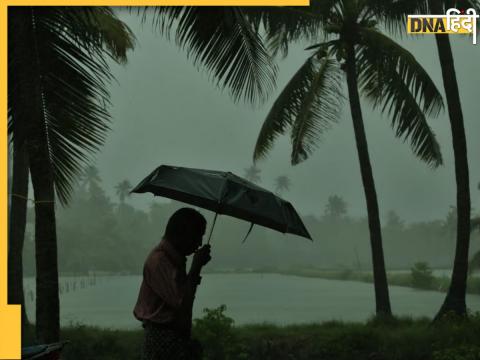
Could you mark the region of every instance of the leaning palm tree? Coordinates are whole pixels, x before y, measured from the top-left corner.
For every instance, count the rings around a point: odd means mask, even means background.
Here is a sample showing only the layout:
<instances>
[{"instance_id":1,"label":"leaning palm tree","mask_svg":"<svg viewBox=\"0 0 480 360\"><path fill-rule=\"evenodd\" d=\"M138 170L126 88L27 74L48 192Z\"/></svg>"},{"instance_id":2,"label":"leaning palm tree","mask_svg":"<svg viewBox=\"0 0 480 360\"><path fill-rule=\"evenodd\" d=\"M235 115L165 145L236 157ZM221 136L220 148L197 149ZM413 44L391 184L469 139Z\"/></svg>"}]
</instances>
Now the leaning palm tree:
<instances>
[{"instance_id":1,"label":"leaning palm tree","mask_svg":"<svg viewBox=\"0 0 480 360\"><path fill-rule=\"evenodd\" d=\"M343 96L342 80L345 73L357 150L367 207L372 257L377 315L391 315L391 309L385 267L377 197L364 126L360 97L360 92L383 112L390 116L396 136L409 140L416 156L435 167L442 163L439 146L426 120L426 115L438 115L443 105L441 96L434 83L412 54L381 32L377 26L382 14L376 1L347 0L314 1L309 8L284 8L260 11L260 16L254 13L252 17L261 19L271 42L276 49L288 50L289 42L301 39L316 41L321 38L327 39L308 48L311 52L304 63L291 79L274 103L261 129L254 152L254 160L265 156L277 136L290 130L292 145L291 163L296 164L308 158L327 129L338 120Z\"/></svg>"},{"instance_id":2,"label":"leaning palm tree","mask_svg":"<svg viewBox=\"0 0 480 360\"><path fill-rule=\"evenodd\" d=\"M104 141L108 128L109 116L105 107L110 97L105 85L113 78L105 58L109 57L118 62L126 62L126 52L133 47L133 35L125 24L118 19L109 8L82 8L52 7L48 8L28 7L10 7L8 16L9 36L9 57L8 61L9 81L8 97L9 105L9 129L17 146L24 146L27 155L35 199L35 245L37 278L36 327L37 340L46 342L55 341L59 339L59 313L57 247L55 216L55 197L64 205L68 202L75 180L90 160L89 154L95 152ZM22 279L17 279L20 287Z\"/></svg>"},{"instance_id":3,"label":"leaning palm tree","mask_svg":"<svg viewBox=\"0 0 480 360\"><path fill-rule=\"evenodd\" d=\"M283 176L278 176L275 180L275 191L277 194L281 194L284 191L288 191L290 190L291 182L288 176L282 175Z\"/></svg>"},{"instance_id":4,"label":"leaning palm tree","mask_svg":"<svg viewBox=\"0 0 480 360\"><path fill-rule=\"evenodd\" d=\"M467 316L466 297L466 291L468 271L468 263L470 240L470 225L471 207L466 137L458 84L456 74L453 55L450 42L449 35L441 34L436 34L435 38L437 46L451 127L457 191L456 197L457 217L457 237L454 262L450 286L445 299L435 319L438 319L448 312L452 311L461 316ZM480 7L480 1L476 0L387 0L384 5L390 28L399 32L405 32L406 18L408 14L445 14L447 9L454 7L463 9Z\"/></svg>"},{"instance_id":5,"label":"leaning palm tree","mask_svg":"<svg viewBox=\"0 0 480 360\"><path fill-rule=\"evenodd\" d=\"M261 170L254 164L248 168L244 169L244 175L246 179L254 183L259 183L261 180L261 175L260 177Z\"/></svg>"},{"instance_id":6,"label":"leaning palm tree","mask_svg":"<svg viewBox=\"0 0 480 360\"><path fill-rule=\"evenodd\" d=\"M126 197L130 196L130 190L133 188L131 184L128 180L124 180L119 183L115 186L117 197L118 195L121 204L124 204L125 200Z\"/></svg>"}]
</instances>

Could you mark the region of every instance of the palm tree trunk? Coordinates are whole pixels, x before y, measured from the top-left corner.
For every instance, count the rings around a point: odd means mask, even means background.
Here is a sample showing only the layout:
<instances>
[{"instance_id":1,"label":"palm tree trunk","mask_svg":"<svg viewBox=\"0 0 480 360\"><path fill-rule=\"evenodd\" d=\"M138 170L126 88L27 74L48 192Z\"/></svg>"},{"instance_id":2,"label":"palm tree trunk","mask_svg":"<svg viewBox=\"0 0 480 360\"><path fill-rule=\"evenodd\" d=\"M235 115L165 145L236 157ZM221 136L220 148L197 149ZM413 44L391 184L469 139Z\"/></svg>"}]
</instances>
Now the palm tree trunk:
<instances>
[{"instance_id":1,"label":"palm tree trunk","mask_svg":"<svg viewBox=\"0 0 480 360\"><path fill-rule=\"evenodd\" d=\"M455 166L455 173L457 188L457 238L454 263L450 287L444 302L437 315L436 320L448 312L453 311L457 314L463 316L467 314L466 307L466 291L468 271L468 264L470 236L470 216L471 208L469 182L469 175L466 140L463 116L456 76L453 56L448 35L436 35L436 40L441 67L451 127ZM434 5L431 10L435 13L441 13L442 9L435 9Z\"/></svg>"},{"instance_id":2,"label":"palm tree trunk","mask_svg":"<svg viewBox=\"0 0 480 360\"><path fill-rule=\"evenodd\" d=\"M53 342L59 340L59 306L57 248L53 177L45 136L45 129L40 127L35 138L30 137L28 148L31 174L35 200L35 241L36 263L36 291L37 295L36 306L36 337L41 342Z\"/></svg>"},{"instance_id":3,"label":"palm tree trunk","mask_svg":"<svg viewBox=\"0 0 480 360\"><path fill-rule=\"evenodd\" d=\"M8 304L21 304L22 328L22 336L26 335L29 322L26 314L23 281L23 251L27 211L28 185L29 177L27 153L25 144L20 144L14 140L12 181L9 226L8 268Z\"/></svg>"},{"instance_id":4,"label":"palm tree trunk","mask_svg":"<svg viewBox=\"0 0 480 360\"><path fill-rule=\"evenodd\" d=\"M366 199L368 215L373 267L376 307L376 314L383 316L392 316L391 310L382 243L382 239L378 204L372 169L370 161L366 136L364 126L358 89L355 53L354 45L350 44L347 50L346 68L349 99L358 155L359 159L362 180Z\"/></svg>"},{"instance_id":5,"label":"palm tree trunk","mask_svg":"<svg viewBox=\"0 0 480 360\"><path fill-rule=\"evenodd\" d=\"M42 70L38 52L37 33L35 18L35 7L19 9L16 15L18 23L16 28L17 46L24 44L34 44L33 48L23 46L22 50L31 60L31 64L22 75L29 79L29 82L21 81L19 90L24 98L29 99L31 106L25 109L25 117L29 121L22 121L26 135L28 159L35 200L35 238L36 272L36 337L39 342L53 342L59 340L59 304L57 252L53 177L52 166L49 151L48 136L46 128L45 100L43 96Z\"/></svg>"}]
</instances>

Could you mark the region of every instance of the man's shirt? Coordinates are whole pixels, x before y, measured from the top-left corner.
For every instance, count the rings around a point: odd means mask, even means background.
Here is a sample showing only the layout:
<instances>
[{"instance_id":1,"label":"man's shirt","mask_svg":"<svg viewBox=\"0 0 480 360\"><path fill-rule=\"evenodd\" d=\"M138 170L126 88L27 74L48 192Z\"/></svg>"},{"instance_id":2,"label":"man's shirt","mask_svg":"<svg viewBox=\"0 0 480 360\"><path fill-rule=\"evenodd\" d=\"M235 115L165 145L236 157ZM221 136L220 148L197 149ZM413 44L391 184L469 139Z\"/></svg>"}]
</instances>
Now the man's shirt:
<instances>
[{"instance_id":1,"label":"man's shirt","mask_svg":"<svg viewBox=\"0 0 480 360\"><path fill-rule=\"evenodd\" d=\"M134 312L134 316L141 321L149 321L161 324L170 324L174 322L176 312L180 307L184 294L187 277L186 272L186 257L178 253L170 243L163 238L159 245L155 247L146 259L143 270L143 278Z\"/></svg>"}]
</instances>

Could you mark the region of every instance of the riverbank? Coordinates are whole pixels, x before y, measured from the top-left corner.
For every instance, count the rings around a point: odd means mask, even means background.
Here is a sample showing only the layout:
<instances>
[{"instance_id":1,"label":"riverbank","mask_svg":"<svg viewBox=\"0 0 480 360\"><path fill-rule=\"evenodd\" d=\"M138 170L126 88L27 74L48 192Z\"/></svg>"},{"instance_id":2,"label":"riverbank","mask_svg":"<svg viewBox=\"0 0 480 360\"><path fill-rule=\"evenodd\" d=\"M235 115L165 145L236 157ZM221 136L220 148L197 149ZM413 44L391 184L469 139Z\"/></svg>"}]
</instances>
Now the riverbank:
<instances>
[{"instance_id":1,"label":"riverbank","mask_svg":"<svg viewBox=\"0 0 480 360\"><path fill-rule=\"evenodd\" d=\"M267 273L305 277L312 278L317 278L329 280L354 281L368 283L373 283L373 275L371 272L347 270L326 270L311 268L282 269L274 268L265 268L263 269L257 269L245 270L244 273ZM446 276L441 277L432 275L430 280L426 282L416 282L410 272L400 273L393 273L389 272L387 275L389 285L413 288L424 290L429 290L443 292L447 292L450 282L450 278ZM475 276L467 278L467 293L470 294L480 295L480 277ZM234 273L243 272L236 270Z\"/></svg>"},{"instance_id":2,"label":"riverbank","mask_svg":"<svg viewBox=\"0 0 480 360\"><path fill-rule=\"evenodd\" d=\"M206 311L204 317L195 321L193 333L204 347L204 360L291 360L323 359L336 360L452 360L480 360L480 315L474 315L468 320L447 320L433 326L429 319L396 319L385 321L374 320L364 323L329 322L317 324L287 326L283 327L265 324L238 326L234 326L233 321L223 314L224 307ZM110 330L82 326L62 329L62 337L71 341L66 347L63 359L68 360L92 359L101 360L121 359L128 360L138 360L143 335L141 330L130 331Z\"/></svg>"}]
</instances>

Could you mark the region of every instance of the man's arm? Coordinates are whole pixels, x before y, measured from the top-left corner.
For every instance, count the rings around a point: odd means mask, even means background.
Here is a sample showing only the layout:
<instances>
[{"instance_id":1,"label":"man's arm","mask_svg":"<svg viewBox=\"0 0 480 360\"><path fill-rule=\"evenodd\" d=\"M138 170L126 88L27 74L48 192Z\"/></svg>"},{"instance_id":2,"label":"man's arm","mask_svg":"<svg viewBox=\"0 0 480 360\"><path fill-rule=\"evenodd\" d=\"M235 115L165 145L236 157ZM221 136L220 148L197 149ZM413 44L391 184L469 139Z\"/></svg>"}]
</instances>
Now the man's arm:
<instances>
[{"instance_id":1,"label":"man's arm","mask_svg":"<svg viewBox=\"0 0 480 360\"><path fill-rule=\"evenodd\" d=\"M180 331L189 337L191 331L193 302L194 302L196 290L200 282L201 278L200 274L201 270L210 260L210 245L205 245L195 253L190 270L188 274L183 296L175 321L175 327Z\"/></svg>"}]
</instances>

